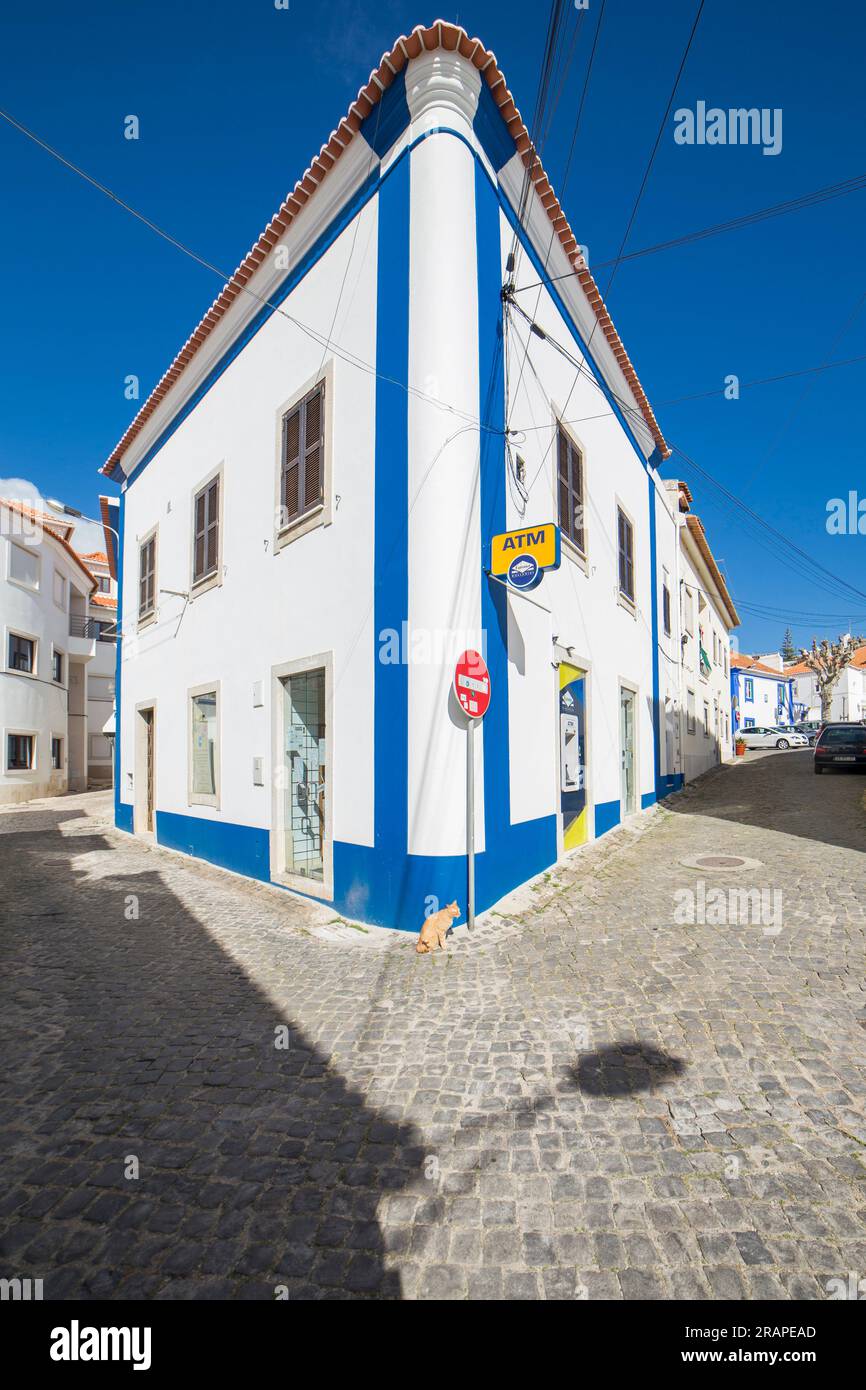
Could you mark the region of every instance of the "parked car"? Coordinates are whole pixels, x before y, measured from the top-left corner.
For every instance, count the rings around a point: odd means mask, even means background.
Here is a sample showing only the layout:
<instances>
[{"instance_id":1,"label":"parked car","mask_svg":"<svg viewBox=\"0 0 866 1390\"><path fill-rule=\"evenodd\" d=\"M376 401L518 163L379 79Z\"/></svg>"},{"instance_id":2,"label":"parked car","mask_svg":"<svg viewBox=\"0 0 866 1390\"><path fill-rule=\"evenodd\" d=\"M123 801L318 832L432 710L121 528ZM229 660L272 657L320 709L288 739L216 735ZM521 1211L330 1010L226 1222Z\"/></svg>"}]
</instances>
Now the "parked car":
<instances>
[{"instance_id":1,"label":"parked car","mask_svg":"<svg viewBox=\"0 0 866 1390\"><path fill-rule=\"evenodd\" d=\"M786 749L794 747L808 747L808 738L803 734L799 733L788 727L753 727L740 729L737 734L745 743L747 748L769 748Z\"/></svg>"},{"instance_id":2,"label":"parked car","mask_svg":"<svg viewBox=\"0 0 866 1390\"><path fill-rule=\"evenodd\" d=\"M832 722L824 725L819 734L814 753L814 773L819 774L825 770L839 767L866 766L866 727L863 723L845 722Z\"/></svg>"},{"instance_id":3,"label":"parked car","mask_svg":"<svg viewBox=\"0 0 866 1390\"><path fill-rule=\"evenodd\" d=\"M823 726L823 721L817 720L809 720L805 721L799 721L792 726L795 731L804 735L808 740L810 746L814 745L820 731Z\"/></svg>"}]
</instances>

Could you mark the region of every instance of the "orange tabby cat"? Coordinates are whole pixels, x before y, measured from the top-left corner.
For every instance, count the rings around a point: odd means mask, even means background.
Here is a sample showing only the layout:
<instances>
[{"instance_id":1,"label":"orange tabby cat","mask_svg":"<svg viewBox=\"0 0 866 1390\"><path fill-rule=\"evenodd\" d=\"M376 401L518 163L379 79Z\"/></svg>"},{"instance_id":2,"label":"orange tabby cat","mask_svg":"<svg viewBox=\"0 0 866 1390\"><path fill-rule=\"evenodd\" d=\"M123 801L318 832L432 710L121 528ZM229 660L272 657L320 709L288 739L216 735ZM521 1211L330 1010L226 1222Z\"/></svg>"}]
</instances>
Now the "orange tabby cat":
<instances>
[{"instance_id":1,"label":"orange tabby cat","mask_svg":"<svg viewBox=\"0 0 866 1390\"><path fill-rule=\"evenodd\" d=\"M416 953L428 953L438 944L440 951L445 949L445 939L454 919L460 917L460 911L456 900L444 908L428 917L422 927L416 949Z\"/></svg>"}]
</instances>

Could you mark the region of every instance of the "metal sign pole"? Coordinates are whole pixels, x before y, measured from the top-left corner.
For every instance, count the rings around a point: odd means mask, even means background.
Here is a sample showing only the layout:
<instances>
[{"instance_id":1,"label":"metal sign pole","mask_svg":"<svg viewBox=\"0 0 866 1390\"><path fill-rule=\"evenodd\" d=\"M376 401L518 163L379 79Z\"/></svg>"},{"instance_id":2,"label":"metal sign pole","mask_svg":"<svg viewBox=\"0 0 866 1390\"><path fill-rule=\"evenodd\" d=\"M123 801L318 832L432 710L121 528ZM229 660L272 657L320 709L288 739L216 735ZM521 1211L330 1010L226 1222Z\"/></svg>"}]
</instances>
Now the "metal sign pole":
<instances>
[{"instance_id":1,"label":"metal sign pole","mask_svg":"<svg viewBox=\"0 0 866 1390\"><path fill-rule=\"evenodd\" d=\"M475 817L475 777L474 734L476 721L470 718L467 725L467 925L470 930L475 926L475 856L474 839Z\"/></svg>"}]
</instances>

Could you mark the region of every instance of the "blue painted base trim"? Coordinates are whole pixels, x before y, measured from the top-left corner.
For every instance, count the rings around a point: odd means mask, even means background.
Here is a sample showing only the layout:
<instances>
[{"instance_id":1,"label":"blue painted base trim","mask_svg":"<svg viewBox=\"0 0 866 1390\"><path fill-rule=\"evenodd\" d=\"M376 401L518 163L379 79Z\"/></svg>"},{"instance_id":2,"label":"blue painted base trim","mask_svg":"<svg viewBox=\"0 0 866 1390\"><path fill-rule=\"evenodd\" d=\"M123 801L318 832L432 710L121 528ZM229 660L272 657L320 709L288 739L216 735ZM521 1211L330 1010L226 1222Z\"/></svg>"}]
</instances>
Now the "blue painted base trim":
<instances>
[{"instance_id":1,"label":"blue painted base trim","mask_svg":"<svg viewBox=\"0 0 866 1390\"><path fill-rule=\"evenodd\" d=\"M132 804L123 803L118 800L115 806L115 825L117 829L133 834L133 819L134 809Z\"/></svg>"},{"instance_id":2,"label":"blue painted base trim","mask_svg":"<svg viewBox=\"0 0 866 1390\"><path fill-rule=\"evenodd\" d=\"M605 803L597 803L594 808L595 814L595 833L597 838L620 823L621 817L621 804L619 799Z\"/></svg>"},{"instance_id":3,"label":"blue painted base trim","mask_svg":"<svg viewBox=\"0 0 866 1390\"><path fill-rule=\"evenodd\" d=\"M456 898L465 921L467 872L466 855L446 856L409 855L398 858L383 854L372 847L337 841L334 846L335 893L332 902L336 910L358 921L417 933L432 896L442 905ZM162 811L155 812L155 839L164 847L202 859L217 866L263 882L270 882L270 841L268 829ZM557 855L556 817L551 816L509 827L509 855L481 853L476 856L476 911L480 913L516 887L555 863ZM133 833L133 806L121 804L116 821L117 828Z\"/></svg>"},{"instance_id":4,"label":"blue painted base trim","mask_svg":"<svg viewBox=\"0 0 866 1390\"><path fill-rule=\"evenodd\" d=\"M666 796L681 790L684 784L684 774L679 773L675 774L670 774L659 777L657 781L656 796L659 800Z\"/></svg>"},{"instance_id":5,"label":"blue painted base trim","mask_svg":"<svg viewBox=\"0 0 866 1390\"><path fill-rule=\"evenodd\" d=\"M657 796L656 790L642 794L641 801L641 809L645 809L651 806L656 802Z\"/></svg>"},{"instance_id":6,"label":"blue painted base trim","mask_svg":"<svg viewBox=\"0 0 866 1390\"><path fill-rule=\"evenodd\" d=\"M252 827L162 811L157 811L155 817L156 842L168 848L198 857L242 875L266 882L270 882L270 838L268 829Z\"/></svg>"},{"instance_id":7,"label":"blue painted base trim","mask_svg":"<svg viewBox=\"0 0 866 1390\"><path fill-rule=\"evenodd\" d=\"M335 907L353 919L407 931L419 931L430 898L436 898L441 905L456 899L461 909L461 920L465 920L467 875L466 855L429 856L409 854L400 860L379 855L373 847L339 842L334 843ZM476 855L476 913L485 910L510 891L556 862L557 852L556 817L551 816L509 827L508 856L484 852Z\"/></svg>"}]
</instances>

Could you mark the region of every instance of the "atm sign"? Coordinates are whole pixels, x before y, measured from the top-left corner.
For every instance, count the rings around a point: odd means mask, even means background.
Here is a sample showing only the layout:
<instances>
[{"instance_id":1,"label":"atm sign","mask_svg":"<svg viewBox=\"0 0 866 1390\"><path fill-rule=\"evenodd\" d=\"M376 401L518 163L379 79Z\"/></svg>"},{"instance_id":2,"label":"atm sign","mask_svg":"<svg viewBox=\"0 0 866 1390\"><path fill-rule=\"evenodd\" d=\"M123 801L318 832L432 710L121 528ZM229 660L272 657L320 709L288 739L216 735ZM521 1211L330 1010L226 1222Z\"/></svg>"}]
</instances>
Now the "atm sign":
<instances>
[{"instance_id":1,"label":"atm sign","mask_svg":"<svg viewBox=\"0 0 866 1390\"><path fill-rule=\"evenodd\" d=\"M491 541L491 561L490 572L495 576L506 576L514 559L523 556L533 557L541 570L558 568L560 563L560 529L553 523L542 523L537 525L504 533L493 537Z\"/></svg>"}]
</instances>

